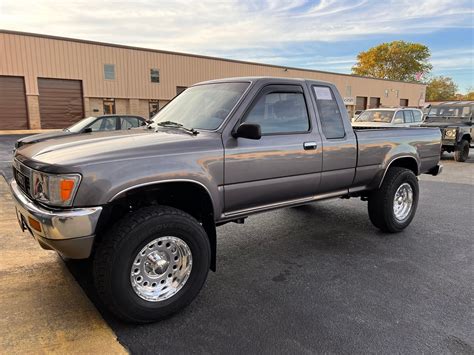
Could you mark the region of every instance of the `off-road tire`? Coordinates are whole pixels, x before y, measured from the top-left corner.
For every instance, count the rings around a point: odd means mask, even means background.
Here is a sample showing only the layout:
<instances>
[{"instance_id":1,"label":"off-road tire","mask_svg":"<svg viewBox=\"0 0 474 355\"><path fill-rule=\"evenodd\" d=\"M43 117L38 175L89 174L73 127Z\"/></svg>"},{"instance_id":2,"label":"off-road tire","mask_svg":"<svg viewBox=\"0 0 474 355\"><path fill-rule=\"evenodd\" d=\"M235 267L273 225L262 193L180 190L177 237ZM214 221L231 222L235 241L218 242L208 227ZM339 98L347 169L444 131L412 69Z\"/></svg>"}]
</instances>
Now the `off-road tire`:
<instances>
[{"instance_id":1,"label":"off-road tire","mask_svg":"<svg viewBox=\"0 0 474 355\"><path fill-rule=\"evenodd\" d=\"M464 139L458 144L454 153L454 160L457 162L465 162L469 157L469 151L470 147L469 145L469 141L468 141Z\"/></svg>"},{"instance_id":2,"label":"off-road tire","mask_svg":"<svg viewBox=\"0 0 474 355\"><path fill-rule=\"evenodd\" d=\"M211 250L208 236L199 222L187 213L174 208L162 206L144 208L126 216L109 230L98 243L93 262L93 274L95 287L101 300L114 315L127 322L136 323L147 323L162 320L187 306L198 294L206 280L211 260ZM183 287L174 295L167 299L156 302L145 300L137 295L133 289L130 279L130 273L132 264L139 251L151 241L162 236L174 236L184 240L191 250L192 258L192 267L190 275Z\"/></svg>"},{"instance_id":3,"label":"off-road tire","mask_svg":"<svg viewBox=\"0 0 474 355\"><path fill-rule=\"evenodd\" d=\"M418 180L416 176L411 170L400 167L391 167L387 172L380 188L374 191L369 195L368 204L368 209L369 217L373 225L384 232L391 233L400 232L410 224L415 215L418 203L419 191ZM405 220L401 222L395 218L393 206L394 198L396 191L403 183L407 183L411 186L413 193L413 202L412 207L408 216Z\"/></svg>"}]
</instances>

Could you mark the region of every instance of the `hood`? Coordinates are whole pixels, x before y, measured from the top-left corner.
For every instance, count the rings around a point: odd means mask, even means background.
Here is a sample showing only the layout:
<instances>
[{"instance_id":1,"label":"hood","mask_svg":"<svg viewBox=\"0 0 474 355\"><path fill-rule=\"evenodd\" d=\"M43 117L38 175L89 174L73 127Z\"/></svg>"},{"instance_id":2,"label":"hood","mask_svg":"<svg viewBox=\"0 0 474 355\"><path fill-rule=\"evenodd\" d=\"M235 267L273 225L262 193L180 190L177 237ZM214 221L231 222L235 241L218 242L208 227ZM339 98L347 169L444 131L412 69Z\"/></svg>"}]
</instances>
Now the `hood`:
<instances>
[{"instance_id":1,"label":"hood","mask_svg":"<svg viewBox=\"0 0 474 355\"><path fill-rule=\"evenodd\" d=\"M168 154L177 154L192 151L199 147L198 142L219 139L219 134L211 132L200 132L197 136L175 129L168 128L158 131L143 129L102 132L61 137L56 139L43 141L35 144L22 146L16 150L16 158L35 169L46 169L50 166L75 166L105 162Z\"/></svg>"},{"instance_id":2,"label":"hood","mask_svg":"<svg viewBox=\"0 0 474 355\"><path fill-rule=\"evenodd\" d=\"M24 144L28 144L35 143L43 141L50 139L56 138L73 134L72 132L64 131L53 131L55 132L50 132L32 135L25 137L22 138L17 141L16 147L18 147Z\"/></svg>"}]
</instances>

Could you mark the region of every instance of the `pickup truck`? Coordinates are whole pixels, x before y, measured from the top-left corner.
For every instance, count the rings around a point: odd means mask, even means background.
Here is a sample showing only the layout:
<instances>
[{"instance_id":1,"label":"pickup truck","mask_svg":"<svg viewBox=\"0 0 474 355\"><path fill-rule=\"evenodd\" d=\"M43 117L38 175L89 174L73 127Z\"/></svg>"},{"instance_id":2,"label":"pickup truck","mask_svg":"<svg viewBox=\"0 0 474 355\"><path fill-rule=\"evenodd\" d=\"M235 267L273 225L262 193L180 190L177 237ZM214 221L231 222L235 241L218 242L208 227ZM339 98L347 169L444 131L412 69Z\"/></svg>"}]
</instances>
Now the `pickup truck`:
<instances>
[{"instance_id":1,"label":"pickup truck","mask_svg":"<svg viewBox=\"0 0 474 355\"><path fill-rule=\"evenodd\" d=\"M247 216L274 209L302 205L325 199L358 197L368 202L368 214L375 228L390 233L403 231L415 217L419 195L417 175L424 173L436 175L442 171L439 163L441 136L439 128L415 128L354 130L336 87L331 83L299 79L253 77L215 80L197 84L187 89L161 110L147 127L124 131L98 132L23 145L15 151L13 163L14 178L10 184L20 227L31 234L43 248L55 250L66 258L91 259L95 287L103 303L118 317L128 322L143 323L160 320L185 307L196 297L206 280L209 269L216 270L216 227L229 222L243 223Z\"/></svg>"}]
</instances>

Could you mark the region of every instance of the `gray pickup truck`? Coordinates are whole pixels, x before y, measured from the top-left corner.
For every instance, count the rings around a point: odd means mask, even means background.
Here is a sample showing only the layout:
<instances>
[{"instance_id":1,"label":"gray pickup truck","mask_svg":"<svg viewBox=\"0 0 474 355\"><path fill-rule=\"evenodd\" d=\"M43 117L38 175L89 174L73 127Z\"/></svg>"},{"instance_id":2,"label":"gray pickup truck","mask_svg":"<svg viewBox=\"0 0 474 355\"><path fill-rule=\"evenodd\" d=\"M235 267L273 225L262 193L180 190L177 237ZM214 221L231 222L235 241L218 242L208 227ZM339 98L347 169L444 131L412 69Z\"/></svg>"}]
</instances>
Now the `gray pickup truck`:
<instances>
[{"instance_id":1,"label":"gray pickup truck","mask_svg":"<svg viewBox=\"0 0 474 355\"><path fill-rule=\"evenodd\" d=\"M56 250L65 257L79 259L92 258L92 270L96 289L105 305L117 316L129 322L142 323L160 320L183 308L195 298L206 280L209 269L216 270L216 227L229 222L243 223L247 216L274 209L301 205L324 199L358 197L368 202L368 214L374 226L385 232L401 232L415 216L419 195L417 175L425 172L436 176L441 170L439 159L441 136L439 128L414 128L353 130L341 97L333 83L298 79L262 78L234 78L199 83L183 92L158 113L147 127L123 131L93 133L23 145L16 150L13 163L14 176L11 187L21 228L30 232L43 248Z\"/></svg>"}]
</instances>

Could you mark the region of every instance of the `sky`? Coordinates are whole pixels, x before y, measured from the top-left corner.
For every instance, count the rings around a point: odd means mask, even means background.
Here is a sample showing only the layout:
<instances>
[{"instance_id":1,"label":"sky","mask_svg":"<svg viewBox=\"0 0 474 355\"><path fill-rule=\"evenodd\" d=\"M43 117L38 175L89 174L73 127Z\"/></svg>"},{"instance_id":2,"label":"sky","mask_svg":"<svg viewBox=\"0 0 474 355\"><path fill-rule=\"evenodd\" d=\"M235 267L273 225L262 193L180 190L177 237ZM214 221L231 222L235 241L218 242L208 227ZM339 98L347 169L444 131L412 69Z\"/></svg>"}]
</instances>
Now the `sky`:
<instances>
[{"instance_id":1,"label":"sky","mask_svg":"<svg viewBox=\"0 0 474 355\"><path fill-rule=\"evenodd\" d=\"M4 29L38 33L158 49L198 54L287 66L343 73L350 73L358 53L381 43L400 40L425 44L431 49L432 75L451 76L459 86L459 92L465 93L470 87L474 88L474 0L352 0L236 1L184 0L170 1L148 0L129 1L85 0L0 0L0 28Z\"/></svg>"}]
</instances>

